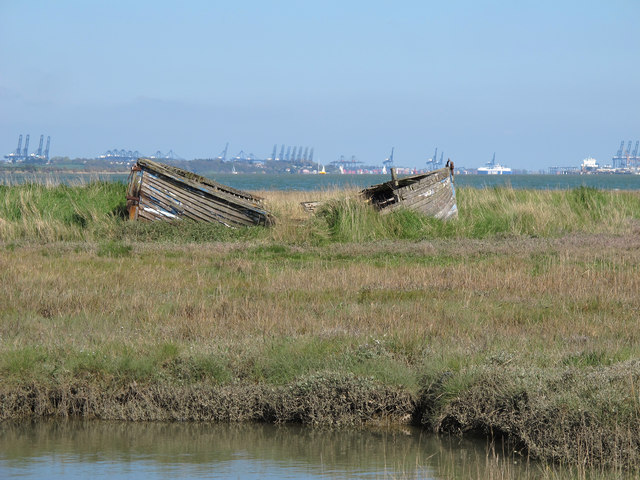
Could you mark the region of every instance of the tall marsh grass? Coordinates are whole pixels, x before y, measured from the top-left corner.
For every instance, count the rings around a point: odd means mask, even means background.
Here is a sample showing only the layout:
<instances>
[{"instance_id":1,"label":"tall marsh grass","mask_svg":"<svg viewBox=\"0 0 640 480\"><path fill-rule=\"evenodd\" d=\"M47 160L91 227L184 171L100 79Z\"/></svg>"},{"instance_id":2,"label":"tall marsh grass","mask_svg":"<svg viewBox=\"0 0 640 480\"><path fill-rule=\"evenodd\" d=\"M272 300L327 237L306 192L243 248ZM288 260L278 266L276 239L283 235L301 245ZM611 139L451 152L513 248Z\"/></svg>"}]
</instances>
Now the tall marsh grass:
<instances>
[{"instance_id":1,"label":"tall marsh grass","mask_svg":"<svg viewBox=\"0 0 640 480\"><path fill-rule=\"evenodd\" d=\"M0 185L0 237L6 241L24 240L29 241L66 241L95 240L105 235L112 235L125 216L124 186L116 183L95 182L81 186L30 184L11 186Z\"/></svg>"},{"instance_id":2,"label":"tall marsh grass","mask_svg":"<svg viewBox=\"0 0 640 480\"><path fill-rule=\"evenodd\" d=\"M143 224L126 221L125 186L117 183L94 182L79 186L26 184L13 186L0 186L0 237L6 241L97 241L108 240L191 242L263 240L292 244L301 243L321 244L327 242L372 242L382 240L418 240L444 238L486 238L510 236L543 237L556 237L571 233L628 233L640 227L640 192L603 191L586 187L563 191L519 190L504 187L489 189L458 188L459 219L444 222L409 211L400 211L390 215L381 215L361 200L356 191L329 190L313 192L257 192L266 199L266 205L277 217L277 225L271 229L253 228L226 229L221 226L183 222L177 224ZM310 200L324 201L315 216L303 212L300 202Z\"/></svg>"},{"instance_id":3,"label":"tall marsh grass","mask_svg":"<svg viewBox=\"0 0 640 480\"><path fill-rule=\"evenodd\" d=\"M587 186L574 189L553 191L541 190L518 190L510 188L497 188L485 190L471 189L459 189L458 198L460 209L460 225L454 235L475 238L485 238L497 235L519 235L545 237L556 237L564 234L584 232L593 233L619 233L628 232L638 227L640 216L640 192L601 191Z\"/></svg>"}]
</instances>

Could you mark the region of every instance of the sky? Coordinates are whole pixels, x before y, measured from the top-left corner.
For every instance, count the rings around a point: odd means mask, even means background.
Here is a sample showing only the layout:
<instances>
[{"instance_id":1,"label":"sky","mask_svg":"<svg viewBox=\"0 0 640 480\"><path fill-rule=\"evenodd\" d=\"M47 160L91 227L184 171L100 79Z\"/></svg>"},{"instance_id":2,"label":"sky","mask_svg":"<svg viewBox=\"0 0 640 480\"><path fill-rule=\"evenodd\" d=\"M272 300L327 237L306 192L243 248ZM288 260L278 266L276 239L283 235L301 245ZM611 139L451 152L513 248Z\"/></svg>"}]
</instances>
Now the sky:
<instances>
[{"instance_id":1,"label":"sky","mask_svg":"<svg viewBox=\"0 0 640 480\"><path fill-rule=\"evenodd\" d=\"M216 157L229 142L229 155L248 151L260 158L270 157L274 144L314 147L314 159L323 164L352 155L367 164L381 164L395 146L395 165L422 168L436 148L459 166L478 167L489 161L495 151L497 161L512 168L536 171L552 166L578 166L588 155L608 164L622 141L640 141L640 0L407 1L289 0L180 1L0 0L0 156L16 150L19 134L30 134L30 153L36 150L40 135L51 136L51 156L96 157L111 149L137 150L146 155L172 150L184 159Z\"/></svg>"}]
</instances>

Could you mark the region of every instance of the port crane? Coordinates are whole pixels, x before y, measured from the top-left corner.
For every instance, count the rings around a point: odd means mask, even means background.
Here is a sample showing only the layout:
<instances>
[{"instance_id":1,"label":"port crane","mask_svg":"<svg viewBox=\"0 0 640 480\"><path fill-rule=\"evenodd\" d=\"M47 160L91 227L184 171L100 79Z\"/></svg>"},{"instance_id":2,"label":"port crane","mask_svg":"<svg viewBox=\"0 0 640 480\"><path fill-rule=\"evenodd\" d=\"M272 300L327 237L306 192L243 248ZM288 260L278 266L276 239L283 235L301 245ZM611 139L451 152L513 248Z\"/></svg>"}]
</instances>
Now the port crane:
<instances>
[{"instance_id":1,"label":"port crane","mask_svg":"<svg viewBox=\"0 0 640 480\"><path fill-rule=\"evenodd\" d=\"M224 149L216 158L216 159L221 160L224 162L226 162L227 154L229 143L227 142Z\"/></svg>"},{"instance_id":2,"label":"port crane","mask_svg":"<svg viewBox=\"0 0 640 480\"><path fill-rule=\"evenodd\" d=\"M396 147L392 147L391 153L390 156L383 161L383 165L387 167L392 167L394 164L394 148Z\"/></svg>"}]
</instances>

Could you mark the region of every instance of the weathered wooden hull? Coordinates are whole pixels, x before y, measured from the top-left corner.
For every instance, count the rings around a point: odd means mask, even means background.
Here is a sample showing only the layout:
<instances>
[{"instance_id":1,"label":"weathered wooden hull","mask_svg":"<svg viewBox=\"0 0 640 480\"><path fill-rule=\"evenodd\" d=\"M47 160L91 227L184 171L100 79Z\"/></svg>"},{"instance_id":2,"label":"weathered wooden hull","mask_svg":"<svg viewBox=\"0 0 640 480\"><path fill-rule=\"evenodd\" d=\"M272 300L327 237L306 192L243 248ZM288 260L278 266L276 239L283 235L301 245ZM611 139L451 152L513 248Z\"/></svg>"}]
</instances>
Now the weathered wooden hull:
<instances>
[{"instance_id":1,"label":"weathered wooden hull","mask_svg":"<svg viewBox=\"0 0 640 480\"><path fill-rule=\"evenodd\" d=\"M417 211L426 215L445 220L457 217L457 208L453 180L448 167L431 172L402 178L369 187L360 193L383 213L388 213L401 208L406 208Z\"/></svg>"},{"instance_id":2,"label":"weathered wooden hull","mask_svg":"<svg viewBox=\"0 0 640 480\"><path fill-rule=\"evenodd\" d=\"M130 219L152 221L160 220L169 221L188 219L196 221L216 222L229 226L272 225L274 221L273 216L262 207L262 199L245 192L234 189L188 171L146 159L139 159L132 169L127 196L127 205Z\"/></svg>"}]
</instances>

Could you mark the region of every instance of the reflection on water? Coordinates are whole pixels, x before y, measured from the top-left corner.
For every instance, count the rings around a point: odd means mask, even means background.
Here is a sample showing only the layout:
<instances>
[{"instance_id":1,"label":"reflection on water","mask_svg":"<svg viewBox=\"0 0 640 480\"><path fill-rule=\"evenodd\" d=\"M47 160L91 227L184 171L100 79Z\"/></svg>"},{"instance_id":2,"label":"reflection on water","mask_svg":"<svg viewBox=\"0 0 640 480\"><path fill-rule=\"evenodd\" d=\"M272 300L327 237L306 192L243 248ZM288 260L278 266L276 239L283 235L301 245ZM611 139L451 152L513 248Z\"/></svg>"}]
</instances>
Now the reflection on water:
<instances>
[{"instance_id":1,"label":"reflection on water","mask_svg":"<svg viewBox=\"0 0 640 480\"><path fill-rule=\"evenodd\" d=\"M471 478L491 478L487 471L487 448L484 442L435 437L419 429L408 428L353 430L321 430L297 426L278 426L259 424L124 423L93 421L44 421L32 423L0 423L0 478L86 478L90 476L105 478L260 478L317 479L346 478L377 479L412 478L468 478L473 471ZM508 469L513 475L524 470L515 470L511 459Z\"/></svg>"}]
</instances>

